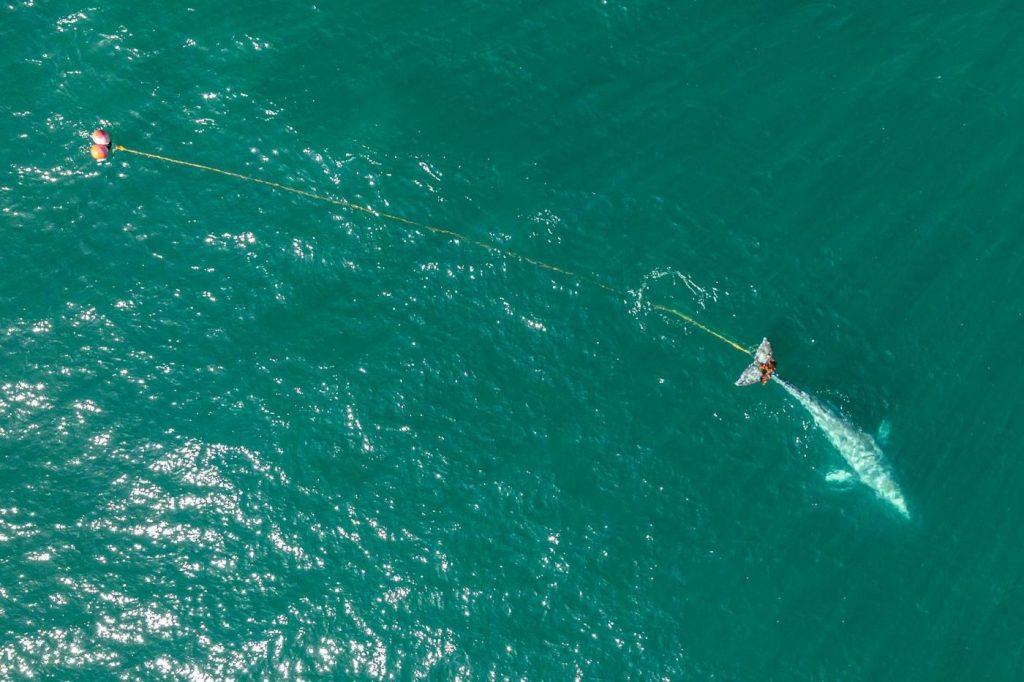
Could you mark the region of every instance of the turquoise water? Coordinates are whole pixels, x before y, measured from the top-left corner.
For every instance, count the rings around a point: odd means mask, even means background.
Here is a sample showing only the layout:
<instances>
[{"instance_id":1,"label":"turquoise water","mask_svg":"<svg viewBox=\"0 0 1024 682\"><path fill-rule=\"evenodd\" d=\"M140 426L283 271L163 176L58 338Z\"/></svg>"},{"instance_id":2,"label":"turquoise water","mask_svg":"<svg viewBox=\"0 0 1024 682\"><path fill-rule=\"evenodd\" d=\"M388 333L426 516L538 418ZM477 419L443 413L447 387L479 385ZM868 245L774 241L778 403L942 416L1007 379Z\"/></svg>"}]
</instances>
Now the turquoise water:
<instances>
[{"instance_id":1,"label":"turquoise water","mask_svg":"<svg viewBox=\"0 0 1024 682\"><path fill-rule=\"evenodd\" d=\"M1017 3L671 3L637 2L273 4L14 3L0 5L2 170L0 174L0 341L0 677L164 679L441 679L1016 680L1024 667L1024 473L1018 357L1024 334L1021 161L1024 157L1021 10ZM844 411L865 433L890 423L886 454L912 515L907 521L860 485L825 480L844 460L779 386L734 388L748 357L648 305L672 306L750 347L769 336L786 379ZM121 145L271 179L444 227L598 279L624 296L432 233L236 180L121 153L104 166L88 159L86 133L103 124Z\"/></svg>"}]
</instances>

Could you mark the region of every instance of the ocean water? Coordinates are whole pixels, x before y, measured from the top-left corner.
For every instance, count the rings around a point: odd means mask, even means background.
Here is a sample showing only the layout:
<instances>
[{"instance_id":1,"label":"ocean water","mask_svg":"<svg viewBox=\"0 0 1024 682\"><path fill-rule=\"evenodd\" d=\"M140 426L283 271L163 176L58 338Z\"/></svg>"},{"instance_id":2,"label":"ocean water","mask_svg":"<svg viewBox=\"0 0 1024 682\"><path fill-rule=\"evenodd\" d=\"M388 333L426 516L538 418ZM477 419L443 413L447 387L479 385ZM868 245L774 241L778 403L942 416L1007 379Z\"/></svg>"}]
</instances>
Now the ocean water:
<instances>
[{"instance_id":1,"label":"ocean water","mask_svg":"<svg viewBox=\"0 0 1024 682\"><path fill-rule=\"evenodd\" d=\"M90 4L25 0L0 4L0 140L0 679L325 679L1018 680L1024 670L1024 475L1020 351L1024 344L1024 191L1017 180L1024 157L1023 9L1019 3L481 2ZM888 423L886 456L910 509L906 520L861 485L825 477L845 464L804 410L777 386L733 387L748 357L650 304L673 307L751 348L768 335L785 378L843 412L867 434ZM215 174L120 152L102 165L87 157L87 132L101 124L124 146L267 179L432 224L591 277L621 294L437 233Z\"/></svg>"}]
</instances>

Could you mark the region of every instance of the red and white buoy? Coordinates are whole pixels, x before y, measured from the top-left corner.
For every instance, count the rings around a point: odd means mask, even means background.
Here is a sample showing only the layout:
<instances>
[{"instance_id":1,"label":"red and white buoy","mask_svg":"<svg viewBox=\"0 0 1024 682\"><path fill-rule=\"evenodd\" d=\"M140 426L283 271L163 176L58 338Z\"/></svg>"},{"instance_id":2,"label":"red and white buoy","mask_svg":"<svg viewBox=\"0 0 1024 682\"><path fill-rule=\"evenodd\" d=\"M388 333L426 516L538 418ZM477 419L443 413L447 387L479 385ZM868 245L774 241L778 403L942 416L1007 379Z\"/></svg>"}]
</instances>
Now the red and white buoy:
<instances>
[{"instance_id":1,"label":"red and white buoy","mask_svg":"<svg viewBox=\"0 0 1024 682\"><path fill-rule=\"evenodd\" d=\"M109 134L103 129L97 129L91 133L91 139L93 143L90 149L90 153L93 158L98 161L102 161L108 159L111 153L111 139Z\"/></svg>"}]
</instances>

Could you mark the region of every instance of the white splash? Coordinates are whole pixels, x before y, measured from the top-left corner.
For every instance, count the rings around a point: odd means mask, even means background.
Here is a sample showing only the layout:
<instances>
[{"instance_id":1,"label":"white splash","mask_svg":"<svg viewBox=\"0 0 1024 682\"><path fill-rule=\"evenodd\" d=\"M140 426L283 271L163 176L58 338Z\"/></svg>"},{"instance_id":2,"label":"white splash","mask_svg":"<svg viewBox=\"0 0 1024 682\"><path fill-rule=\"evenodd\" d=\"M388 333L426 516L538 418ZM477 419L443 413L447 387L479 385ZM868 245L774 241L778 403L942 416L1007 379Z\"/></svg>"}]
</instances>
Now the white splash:
<instances>
[{"instance_id":1,"label":"white splash","mask_svg":"<svg viewBox=\"0 0 1024 682\"><path fill-rule=\"evenodd\" d=\"M880 448L873 438L861 430L841 414L831 409L815 398L782 379L777 374L772 377L810 413L816 426L821 429L828 439L854 471L862 482L873 490L879 498L891 504L906 518L910 518L906 503Z\"/></svg>"}]
</instances>

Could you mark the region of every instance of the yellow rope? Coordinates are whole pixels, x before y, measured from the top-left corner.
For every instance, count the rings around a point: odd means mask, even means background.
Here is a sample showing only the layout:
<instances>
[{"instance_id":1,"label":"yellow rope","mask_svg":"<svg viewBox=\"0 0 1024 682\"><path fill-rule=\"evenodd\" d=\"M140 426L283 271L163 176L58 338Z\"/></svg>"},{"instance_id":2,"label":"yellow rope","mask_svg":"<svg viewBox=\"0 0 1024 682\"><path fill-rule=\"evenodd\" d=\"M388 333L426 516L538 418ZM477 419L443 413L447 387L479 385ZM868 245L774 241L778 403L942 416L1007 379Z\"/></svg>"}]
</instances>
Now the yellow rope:
<instances>
[{"instance_id":1,"label":"yellow rope","mask_svg":"<svg viewBox=\"0 0 1024 682\"><path fill-rule=\"evenodd\" d=\"M513 258L540 268L582 281L624 298L628 298L625 294L591 277L574 272L489 243L473 239L450 229L426 224L350 202L271 181L201 164L115 145L114 150L164 162L214 173L292 193L311 199L337 205L350 210L361 212L406 225L423 229L508 257ZM682 312L655 302L650 308L676 317L720 340L742 353L753 356L753 352Z\"/></svg>"}]
</instances>

